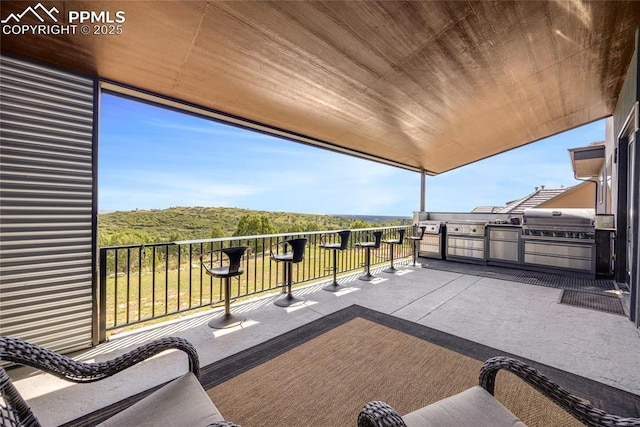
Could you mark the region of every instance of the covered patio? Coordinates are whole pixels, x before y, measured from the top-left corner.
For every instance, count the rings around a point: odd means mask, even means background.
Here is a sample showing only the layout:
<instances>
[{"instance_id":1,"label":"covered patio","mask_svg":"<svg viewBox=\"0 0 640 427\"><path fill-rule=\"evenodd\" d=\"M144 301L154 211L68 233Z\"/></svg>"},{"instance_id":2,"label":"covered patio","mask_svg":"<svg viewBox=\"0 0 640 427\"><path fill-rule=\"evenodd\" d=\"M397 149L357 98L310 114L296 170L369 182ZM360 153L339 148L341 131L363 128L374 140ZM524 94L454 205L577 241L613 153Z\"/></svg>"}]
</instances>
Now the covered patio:
<instances>
[{"instance_id":1,"label":"covered patio","mask_svg":"<svg viewBox=\"0 0 640 427\"><path fill-rule=\"evenodd\" d=\"M90 360L103 360L157 336L181 335L195 344L204 366L355 304L606 384L637 395L640 391L640 291L640 225L637 218L640 210L639 89L640 3L635 1L607 2L570 0L537 2L351 2L206 2L53 1L49 2L2 1L1 77L2 123L0 335L12 335ZM417 172L423 184L415 206L425 211L425 176L442 173L598 119L608 118L601 175L612 182L611 203L596 206L597 212L616 215L615 281L629 291L628 317L557 304L561 290L446 271L405 267L403 273L373 284L349 284L349 292L329 294L310 287L297 290L308 298L299 310L284 310L271 304L272 295L235 306L254 321L236 331L217 335L205 324L220 312L186 318L152 330L126 334L103 344L104 326L99 323L101 293L98 284L98 160L100 95L103 91ZM115 376L109 386L95 385L72 386L29 374L17 383L44 424L59 425L179 375L180 365L172 352L143 365L138 376Z\"/></svg>"}]
</instances>

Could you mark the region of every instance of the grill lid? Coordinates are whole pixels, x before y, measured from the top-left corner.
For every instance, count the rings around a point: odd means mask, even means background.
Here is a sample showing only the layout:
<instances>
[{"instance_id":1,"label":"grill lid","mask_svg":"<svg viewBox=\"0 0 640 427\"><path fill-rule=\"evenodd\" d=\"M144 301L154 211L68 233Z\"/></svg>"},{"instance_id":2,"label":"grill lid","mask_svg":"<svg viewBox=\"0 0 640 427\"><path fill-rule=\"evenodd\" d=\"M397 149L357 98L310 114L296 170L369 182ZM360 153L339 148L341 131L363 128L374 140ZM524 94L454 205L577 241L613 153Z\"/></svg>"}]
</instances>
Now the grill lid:
<instances>
[{"instance_id":1,"label":"grill lid","mask_svg":"<svg viewBox=\"0 0 640 427\"><path fill-rule=\"evenodd\" d=\"M559 209L543 208L530 208L524 210L523 217L523 225L528 227L543 226L576 226L593 227L595 218L595 210L588 208L563 208Z\"/></svg>"}]
</instances>

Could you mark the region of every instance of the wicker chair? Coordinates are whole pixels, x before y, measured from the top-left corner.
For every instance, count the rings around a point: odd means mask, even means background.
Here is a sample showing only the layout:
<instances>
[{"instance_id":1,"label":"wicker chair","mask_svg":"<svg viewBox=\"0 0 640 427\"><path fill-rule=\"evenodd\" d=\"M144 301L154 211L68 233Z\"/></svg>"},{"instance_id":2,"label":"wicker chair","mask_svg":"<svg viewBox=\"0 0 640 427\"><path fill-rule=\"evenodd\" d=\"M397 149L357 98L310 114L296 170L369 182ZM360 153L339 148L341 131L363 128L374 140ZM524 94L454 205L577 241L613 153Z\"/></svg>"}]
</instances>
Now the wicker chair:
<instances>
[{"instance_id":1,"label":"wicker chair","mask_svg":"<svg viewBox=\"0 0 640 427\"><path fill-rule=\"evenodd\" d=\"M198 355L195 348L186 340L174 337L161 338L141 346L110 361L97 363L81 363L37 345L18 339L7 337L0 337L0 360L39 369L63 379L79 383L95 382L109 377L166 350L177 349L186 353L189 361L189 372L163 386L138 402L105 421L103 425L107 426L136 425L172 425L172 420L178 419L186 425L207 425L219 427L235 425L225 421L202 388L198 379L200 370ZM0 365L0 426L40 426L39 421L15 387L6 371Z\"/></svg>"},{"instance_id":2,"label":"wicker chair","mask_svg":"<svg viewBox=\"0 0 640 427\"><path fill-rule=\"evenodd\" d=\"M420 409L401 417L390 405L379 401L370 402L365 405L358 416L358 427L399 427L436 426L440 427L453 426L457 427L472 426L525 426L519 419L493 398L496 375L500 369L504 369L516 375L587 426L640 426L640 418L626 418L608 414L566 391L533 368L517 360L505 357L495 357L486 361L480 370L479 385Z\"/></svg>"}]
</instances>

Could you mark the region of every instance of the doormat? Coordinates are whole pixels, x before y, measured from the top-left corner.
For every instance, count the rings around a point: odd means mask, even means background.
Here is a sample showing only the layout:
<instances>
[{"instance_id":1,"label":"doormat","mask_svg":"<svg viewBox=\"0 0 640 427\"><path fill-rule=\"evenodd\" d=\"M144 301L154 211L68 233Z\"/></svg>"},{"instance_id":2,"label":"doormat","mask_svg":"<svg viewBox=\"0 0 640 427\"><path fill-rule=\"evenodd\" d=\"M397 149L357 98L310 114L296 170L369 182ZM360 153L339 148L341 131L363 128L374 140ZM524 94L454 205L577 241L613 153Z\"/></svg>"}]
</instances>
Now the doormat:
<instances>
[{"instance_id":1,"label":"doormat","mask_svg":"<svg viewBox=\"0 0 640 427\"><path fill-rule=\"evenodd\" d=\"M563 290L559 303L563 304L600 311L621 315L626 315L620 298L616 296L611 296L604 294L597 294L582 292L571 290Z\"/></svg>"}]
</instances>

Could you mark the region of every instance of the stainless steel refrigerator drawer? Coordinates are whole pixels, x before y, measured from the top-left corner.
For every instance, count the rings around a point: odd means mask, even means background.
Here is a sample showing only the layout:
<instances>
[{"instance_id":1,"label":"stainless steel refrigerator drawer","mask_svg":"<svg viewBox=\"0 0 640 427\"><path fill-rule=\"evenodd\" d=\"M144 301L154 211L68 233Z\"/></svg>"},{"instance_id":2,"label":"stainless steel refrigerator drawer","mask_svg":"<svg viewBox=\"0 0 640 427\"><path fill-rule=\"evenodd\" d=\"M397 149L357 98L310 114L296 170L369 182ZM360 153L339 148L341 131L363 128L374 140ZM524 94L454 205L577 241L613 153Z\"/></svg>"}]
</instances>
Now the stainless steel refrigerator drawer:
<instances>
[{"instance_id":1,"label":"stainless steel refrigerator drawer","mask_svg":"<svg viewBox=\"0 0 640 427\"><path fill-rule=\"evenodd\" d=\"M484 249L479 249L456 247L447 247L447 256L453 256L471 258L484 259L485 255L484 254Z\"/></svg>"},{"instance_id":2,"label":"stainless steel refrigerator drawer","mask_svg":"<svg viewBox=\"0 0 640 427\"><path fill-rule=\"evenodd\" d=\"M536 254L524 254L524 264L530 264L576 270L591 271L592 261L591 259L565 258L561 257Z\"/></svg>"},{"instance_id":3,"label":"stainless steel refrigerator drawer","mask_svg":"<svg viewBox=\"0 0 640 427\"><path fill-rule=\"evenodd\" d=\"M469 238L455 237L449 236L447 242L447 246L450 248L464 248L484 251L485 241L484 243L484 238L477 239L473 238Z\"/></svg>"},{"instance_id":4,"label":"stainless steel refrigerator drawer","mask_svg":"<svg viewBox=\"0 0 640 427\"><path fill-rule=\"evenodd\" d=\"M584 245L567 244L551 242L543 242L525 241L524 250L525 254L537 254L554 256L591 259L592 256L593 246L588 244Z\"/></svg>"},{"instance_id":5,"label":"stainless steel refrigerator drawer","mask_svg":"<svg viewBox=\"0 0 640 427\"><path fill-rule=\"evenodd\" d=\"M515 241L517 242L521 233L520 229L515 230L503 229L497 229L489 227L489 238L491 239L502 240Z\"/></svg>"},{"instance_id":6,"label":"stainless steel refrigerator drawer","mask_svg":"<svg viewBox=\"0 0 640 427\"><path fill-rule=\"evenodd\" d=\"M516 240L515 242L509 241L489 241L489 260L499 260L515 262L519 262L520 257L519 254L519 250L520 250L518 241Z\"/></svg>"}]
</instances>

